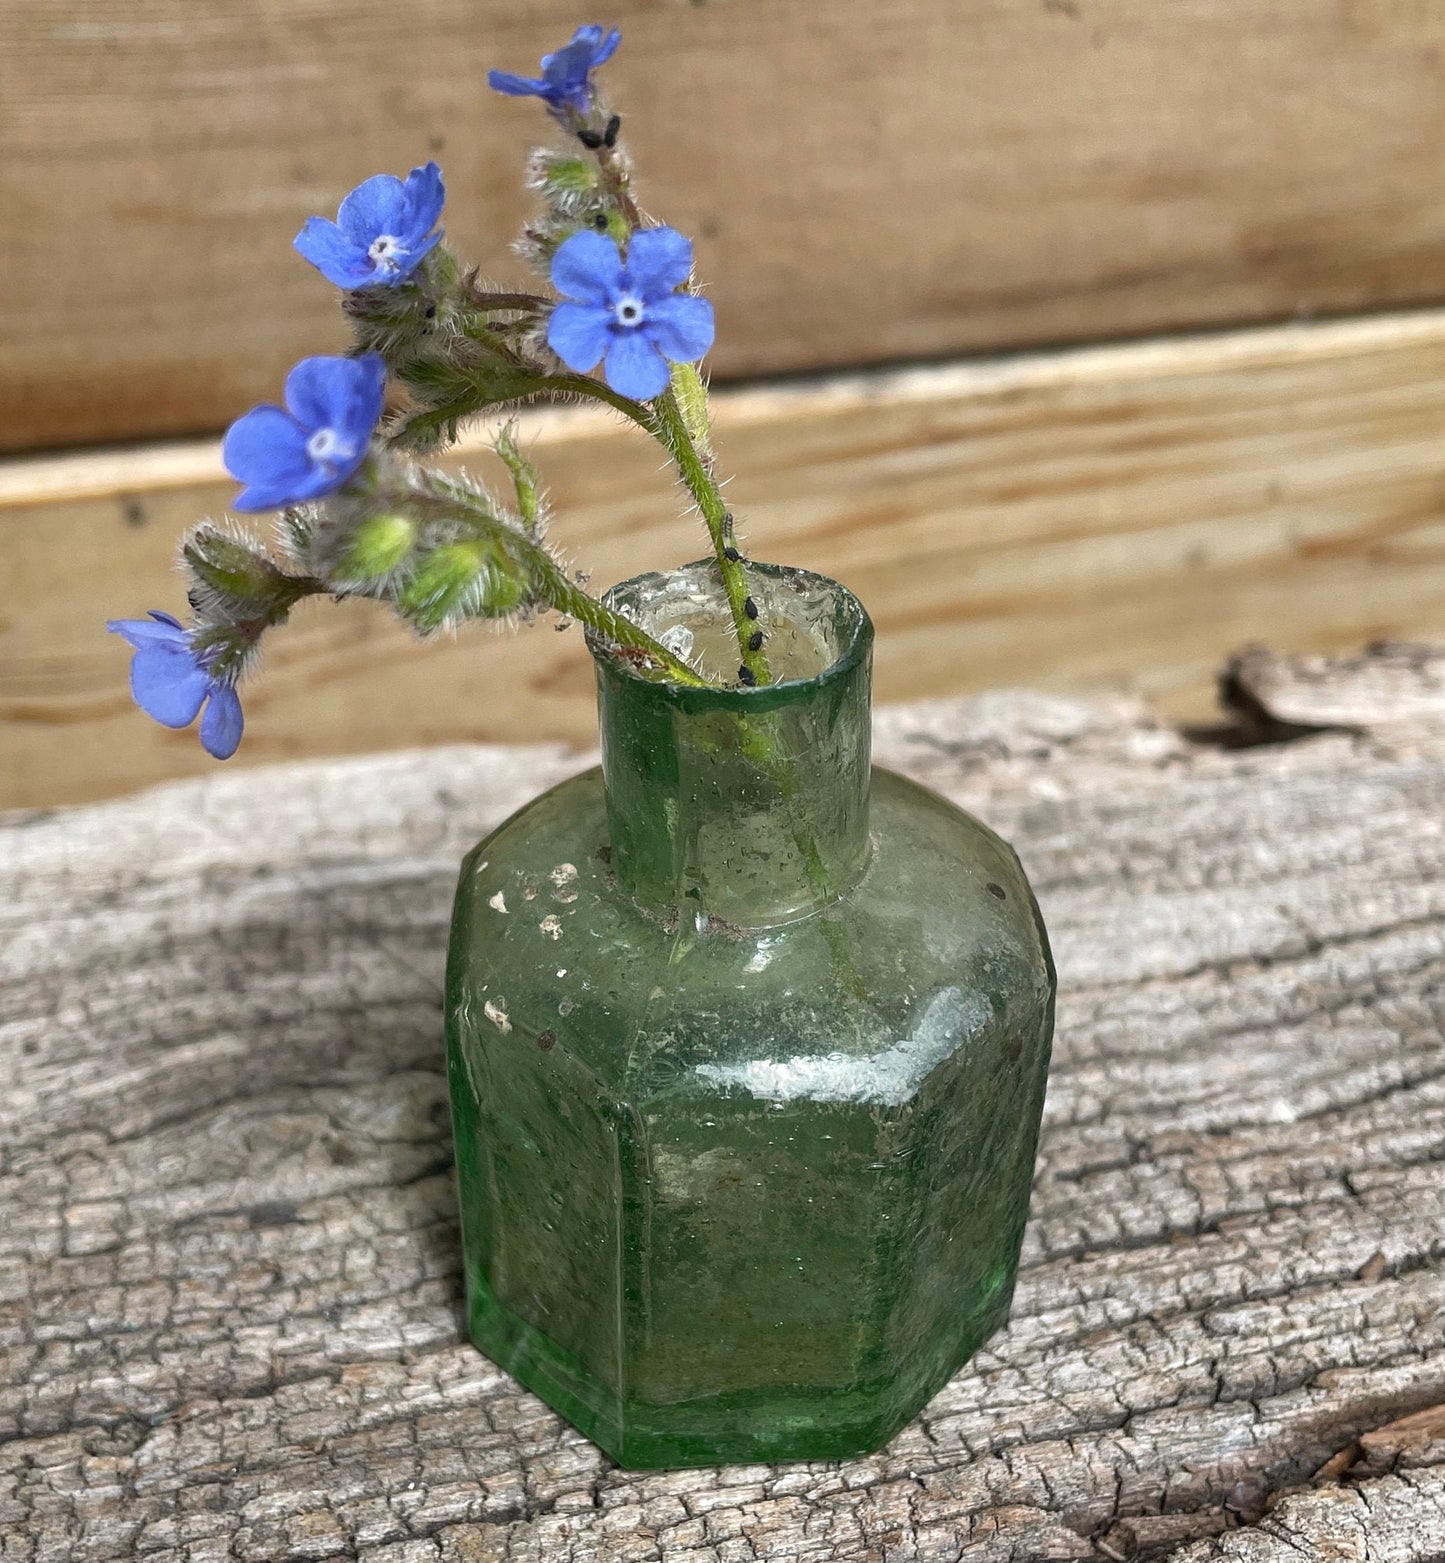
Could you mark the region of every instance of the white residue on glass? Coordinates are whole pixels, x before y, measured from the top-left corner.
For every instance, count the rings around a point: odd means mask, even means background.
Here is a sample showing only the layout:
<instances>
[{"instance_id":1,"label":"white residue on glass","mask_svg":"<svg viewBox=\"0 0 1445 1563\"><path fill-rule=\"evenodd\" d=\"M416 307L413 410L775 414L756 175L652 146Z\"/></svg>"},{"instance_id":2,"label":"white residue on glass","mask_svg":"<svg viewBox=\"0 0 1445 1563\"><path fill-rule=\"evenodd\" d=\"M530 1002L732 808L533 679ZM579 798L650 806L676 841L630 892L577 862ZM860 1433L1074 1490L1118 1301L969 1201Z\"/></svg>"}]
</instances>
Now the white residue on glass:
<instances>
[{"instance_id":1,"label":"white residue on glass","mask_svg":"<svg viewBox=\"0 0 1445 1563\"><path fill-rule=\"evenodd\" d=\"M798 1055L783 1059L760 1059L741 1064L695 1066L697 1074L715 1085L743 1087L760 1099L774 1101L804 1100L851 1102L892 1106L900 1105L911 1098L929 1073L992 1020L992 1010L984 996L951 986L935 994L909 1035L877 1053L860 1057L837 1052L820 1055Z\"/></svg>"}]
</instances>

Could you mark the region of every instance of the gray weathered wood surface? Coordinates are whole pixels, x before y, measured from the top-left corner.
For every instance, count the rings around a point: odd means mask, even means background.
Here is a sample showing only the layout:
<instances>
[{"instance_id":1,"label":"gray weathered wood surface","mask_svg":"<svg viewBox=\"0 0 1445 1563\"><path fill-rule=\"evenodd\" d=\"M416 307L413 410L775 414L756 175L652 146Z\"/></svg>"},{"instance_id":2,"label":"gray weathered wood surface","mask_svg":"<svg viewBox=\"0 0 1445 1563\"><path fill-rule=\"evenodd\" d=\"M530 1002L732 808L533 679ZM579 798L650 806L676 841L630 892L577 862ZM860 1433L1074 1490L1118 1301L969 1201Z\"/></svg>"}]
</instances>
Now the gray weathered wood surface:
<instances>
[{"instance_id":1,"label":"gray weathered wood surface","mask_svg":"<svg viewBox=\"0 0 1445 1563\"><path fill-rule=\"evenodd\" d=\"M879 755L952 794L1015 840L1037 884L1063 975L1059 1039L1024 1269L1012 1324L884 1453L843 1466L624 1474L464 1343L438 1008L445 924L457 857L485 827L581 762L562 750L455 749L226 775L100 806L0 822L0 1560L363 1558L368 1563L807 1560L882 1563L1168 1557L1179 1563L1435 1560L1445 1549L1445 1337L1445 877L1445 700L1437 662L1395 650L1341 671L1242 658L1233 682L1254 723L1292 740L1250 749L1164 730L1127 707L1005 696L883 713Z\"/></svg>"}]
</instances>

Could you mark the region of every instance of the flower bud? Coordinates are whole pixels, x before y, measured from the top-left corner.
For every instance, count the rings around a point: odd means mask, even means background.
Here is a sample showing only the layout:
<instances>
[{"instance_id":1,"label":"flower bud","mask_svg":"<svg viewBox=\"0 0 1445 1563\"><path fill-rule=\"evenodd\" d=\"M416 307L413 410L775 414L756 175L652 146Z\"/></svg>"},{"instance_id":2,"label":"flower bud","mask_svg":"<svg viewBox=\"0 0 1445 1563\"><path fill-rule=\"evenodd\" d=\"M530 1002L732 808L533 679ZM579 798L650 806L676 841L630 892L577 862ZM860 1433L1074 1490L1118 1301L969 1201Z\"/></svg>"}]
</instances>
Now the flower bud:
<instances>
[{"instance_id":1,"label":"flower bud","mask_svg":"<svg viewBox=\"0 0 1445 1563\"><path fill-rule=\"evenodd\" d=\"M397 606L424 634L451 622L470 617L501 617L525 605L530 596L525 571L494 540L482 538L441 545L424 556L397 596Z\"/></svg>"},{"instance_id":2,"label":"flower bud","mask_svg":"<svg viewBox=\"0 0 1445 1563\"><path fill-rule=\"evenodd\" d=\"M370 582L386 576L401 565L411 552L416 539L415 524L403 515L385 514L368 517L358 525L344 548L334 572L335 579L340 582Z\"/></svg>"},{"instance_id":3,"label":"flower bud","mask_svg":"<svg viewBox=\"0 0 1445 1563\"><path fill-rule=\"evenodd\" d=\"M529 171L529 181L551 205L572 210L593 201L599 188L600 170L595 159L584 158L549 149L540 149L533 157Z\"/></svg>"},{"instance_id":4,"label":"flower bud","mask_svg":"<svg viewBox=\"0 0 1445 1563\"><path fill-rule=\"evenodd\" d=\"M446 294L456 288L462 276L462 267L456 256L444 244L440 244L424 258L419 272L434 295Z\"/></svg>"},{"instance_id":5,"label":"flower bud","mask_svg":"<svg viewBox=\"0 0 1445 1563\"><path fill-rule=\"evenodd\" d=\"M473 542L458 542L437 547L423 557L397 597L398 608L424 632L439 628L461 605L475 584L482 568L479 546Z\"/></svg>"},{"instance_id":6,"label":"flower bud","mask_svg":"<svg viewBox=\"0 0 1445 1563\"><path fill-rule=\"evenodd\" d=\"M544 276L549 275L552 258L561 244L578 232L585 230L599 232L612 239L620 248L625 246L632 232L625 216L616 207L597 207L584 213L556 211L529 224L514 249L536 270Z\"/></svg>"},{"instance_id":7,"label":"flower bud","mask_svg":"<svg viewBox=\"0 0 1445 1563\"><path fill-rule=\"evenodd\" d=\"M484 573L477 611L482 617L502 617L526 605L530 598L529 584L514 562L503 557L500 562L502 567L489 570Z\"/></svg>"}]
</instances>

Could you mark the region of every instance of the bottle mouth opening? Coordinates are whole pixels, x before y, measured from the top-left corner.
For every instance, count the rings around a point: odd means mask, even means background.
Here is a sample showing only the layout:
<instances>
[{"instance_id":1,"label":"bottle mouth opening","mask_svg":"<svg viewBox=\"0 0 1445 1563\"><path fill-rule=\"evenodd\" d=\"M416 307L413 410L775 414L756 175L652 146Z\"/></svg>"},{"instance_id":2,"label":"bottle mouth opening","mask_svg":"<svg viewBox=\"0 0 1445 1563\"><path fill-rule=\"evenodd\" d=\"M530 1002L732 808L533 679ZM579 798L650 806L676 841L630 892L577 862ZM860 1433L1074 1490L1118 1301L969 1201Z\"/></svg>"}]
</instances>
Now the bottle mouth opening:
<instances>
[{"instance_id":1,"label":"bottle mouth opening","mask_svg":"<svg viewBox=\"0 0 1445 1563\"><path fill-rule=\"evenodd\" d=\"M707 558L670 570L643 574L617 584L603 595L604 603L645 630L700 673L721 683L699 688L645 676L590 631L586 643L600 670L617 679L631 680L690 708L761 710L806 688L814 688L846 676L867 656L874 631L866 610L850 590L826 576L794 567L748 562L746 575L773 681L747 688L737 680L740 657L734 621L716 563Z\"/></svg>"}]
</instances>

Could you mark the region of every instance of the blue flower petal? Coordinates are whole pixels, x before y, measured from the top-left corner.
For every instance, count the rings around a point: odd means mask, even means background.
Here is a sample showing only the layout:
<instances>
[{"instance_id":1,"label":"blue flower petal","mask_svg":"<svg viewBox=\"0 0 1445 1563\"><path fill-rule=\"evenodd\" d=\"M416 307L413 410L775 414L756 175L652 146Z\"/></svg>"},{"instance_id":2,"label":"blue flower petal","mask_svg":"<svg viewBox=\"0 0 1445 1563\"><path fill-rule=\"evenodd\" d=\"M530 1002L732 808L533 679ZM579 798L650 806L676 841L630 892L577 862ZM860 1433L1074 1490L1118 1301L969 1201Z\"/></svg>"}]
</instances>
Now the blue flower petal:
<instances>
[{"instance_id":1,"label":"blue flower petal","mask_svg":"<svg viewBox=\"0 0 1445 1563\"><path fill-rule=\"evenodd\" d=\"M630 241L626 264L626 279L648 300L667 294L687 280L692 266L692 245L690 240L669 227L658 227L637 232Z\"/></svg>"},{"instance_id":2,"label":"blue flower petal","mask_svg":"<svg viewBox=\"0 0 1445 1563\"><path fill-rule=\"evenodd\" d=\"M345 371L349 361L336 356L318 355L299 360L288 373L284 387L285 406L303 430L311 432L324 427L336 427L341 421L343 412L350 399L350 380Z\"/></svg>"},{"instance_id":3,"label":"blue flower petal","mask_svg":"<svg viewBox=\"0 0 1445 1563\"><path fill-rule=\"evenodd\" d=\"M404 234L408 251L412 253L412 264L425 251L419 248L439 219L445 203L445 186L439 166L434 160L425 165L412 169L405 181L406 220ZM427 250L435 243L434 239L427 244Z\"/></svg>"},{"instance_id":4,"label":"blue flower petal","mask_svg":"<svg viewBox=\"0 0 1445 1563\"><path fill-rule=\"evenodd\" d=\"M385 364L380 355L372 353L356 359L336 356L312 356L298 362L287 376L284 393L287 407L304 430L310 432L329 427L354 442L368 440L379 418L384 400Z\"/></svg>"},{"instance_id":5,"label":"blue flower petal","mask_svg":"<svg viewBox=\"0 0 1445 1563\"><path fill-rule=\"evenodd\" d=\"M358 460L344 469L312 465L302 474L284 478L259 480L242 488L232 502L232 510L245 513L256 513L279 509L321 497L341 487L350 477L365 455L364 450Z\"/></svg>"},{"instance_id":6,"label":"blue flower petal","mask_svg":"<svg viewBox=\"0 0 1445 1563\"><path fill-rule=\"evenodd\" d=\"M137 705L156 721L170 728L185 728L195 719L211 685L210 677L198 664L189 647L151 645L137 651L131 663L131 691Z\"/></svg>"},{"instance_id":7,"label":"blue flower petal","mask_svg":"<svg viewBox=\"0 0 1445 1563\"><path fill-rule=\"evenodd\" d=\"M603 306L564 301L555 307L548 321L547 336L548 344L570 369L584 373L594 369L607 350L611 339L612 313Z\"/></svg>"},{"instance_id":8,"label":"blue flower petal","mask_svg":"<svg viewBox=\"0 0 1445 1563\"><path fill-rule=\"evenodd\" d=\"M668 386L671 375L666 361L640 328L616 333L606 356L605 371L608 384L621 394L639 400L648 400L661 394Z\"/></svg>"},{"instance_id":9,"label":"blue flower petal","mask_svg":"<svg viewBox=\"0 0 1445 1563\"><path fill-rule=\"evenodd\" d=\"M229 473L241 482L273 478L284 473L304 471L310 464L305 451L306 435L283 409L272 404L263 404L249 410L232 424L225 435L222 450L223 461Z\"/></svg>"},{"instance_id":10,"label":"blue flower petal","mask_svg":"<svg viewBox=\"0 0 1445 1563\"><path fill-rule=\"evenodd\" d=\"M366 250L379 234L399 235L404 224L407 206L405 188L401 180L390 174L379 174L365 180L348 194L338 210L337 224L343 234Z\"/></svg>"},{"instance_id":11,"label":"blue flower petal","mask_svg":"<svg viewBox=\"0 0 1445 1563\"><path fill-rule=\"evenodd\" d=\"M569 42L563 49L543 57L541 64L546 82L555 90L565 90L567 96L584 103L590 88L589 73L611 57L621 40L620 32L614 31L607 36L600 25L592 24L578 28Z\"/></svg>"},{"instance_id":12,"label":"blue flower petal","mask_svg":"<svg viewBox=\"0 0 1445 1563\"><path fill-rule=\"evenodd\" d=\"M412 169L404 183L388 174L374 176L355 188L342 202L336 224L319 217L310 218L293 241L294 247L336 286L346 289L378 285L397 286L409 277L419 262L440 241L440 234L429 236L444 206L445 190L439 166L434 161ZM379 265L370 252L375 241L384 235L395 241L389 248L388 264Z\"/></svg>"},{"instance_id":13,"label":"blue flower petal","mask_svg":"<svg viewBox=\"0 0 1445 1563\"><path fill-rule=\"evenodd\" d=\"M645 329L651 340L666 357L676 362L693 362L702 357L712 345L715 333L713 306L708 300L688 294L673 294L661 301L647 305Z\"/></svg>"},{"instance_id":14,"label":"blue flower petal","mask_svg":"<svg viewBox=\"0 0 1445 1563\"><path fill-rule=\"evenodd\" d=\"M284 410L272 404L262 404L250 410L232 424L225 435L222 450L223 461L230 475L243 483L275 480L290 475L302 476L311 465L305 449L306 434Z\"/></svg>"},{"instance_id":15,"label":"blue flower petal","mask_svg":"<svg viewBox=\"0 0 1445 1563\"><path fill-rule=\"evenodd\" d=\"M412 248L398 275L392 279L393 284L399 283L409 278L415 270L420 261L434 249L442 240L445 235L439 229L427 238L418 241Z\"/></svg>"},{"instance_id":16,"label":"blue flower petal","mask_svg":"<svg viewBox=\"0 0 1445 1563\"><path fill-rule=\"evenodd\" d=\"M210 686L210 695L199 730L201 745L214 759L227 760L234 754L241 740L244 728L244 720L240 700L233 685L214 681Z\"/></svg>"},{"instance_id":17,"label":"blue flower petal","mask_svg":"<svg viewBox=\"0 0 1445 1563\"><path fill-rule=\"evenodd\" d=\"M583 230L571 236L555 251L551 266L551 281L560 293L588 304L606 304L619 288L623 275L622 261L616 243L611 239L591 230Z\"/></svg>"},{"instance_id":18,"label":"blue flower petal","mask_svg":"<svg viewBox=\"0 0 1445 1563\"><path fill-rule=\"evenodd\" d=\"M573 38L561 49L543 56L541 62L544 80L553 91L565 90L571 93L578 93L585 90L594 50L593 42L584 35L593 29L579 28Z\"/></svg>"},{"instance_id":19,"label":"blue flower petal","mask_svg":"<svg viewBox=\"0 0 1445 1563\"><path fill-rule=\"evenodd\" d=\"M381 416L385 403L386 363L380 354L369 353L355 359L336 360L345 366L345 395L338 397L337 410L340 420L336 426L358 443L363 454Z\"/></svg>"},{"instance_id":20,"label":"blue flower petal","mask_svg":"<svg viewBox=\"0 0 1445 1563\"><path fill-rule=\"evenodd\" d=\"M547 84L544 80L523 77L515 74L491 69L488 73L488 83L492 90L508 95L520 96L533 95L542 96L548 91Z\"/></svg>"},{"instance_id":21,"label":"blue flower petal","mask_svg":"<svg viewBox=\"0 0 1445 1563\"><path fill-rule=\"evenodd\" d=\"M252 409L229 428L223 444L223 458L230 473L246 486L233 504L241 511L265 510L318 497L342 486L366 459L371 437L384 405L385 363L378 354L368 354L358 359L318 356L300 361L287 377L285 393L289 411L267 404ZM338 436L330 456L318 459L309 448L310 436L324 428Z\"/></svg>"},{"instance_id":22,"label":"blue flower petal","mask_svg":"<svg viewBox=\"0 0 1445 1563\"><path fill-rule=\"evenodd\" d=\"M129 645L137 649L150 645L171 645L188 646L188 639L184 629L168 615L162 615L153 610L151 618L134 620L109 620L106 625L107 631L121 635Z\"/></svg>"},{"instance_id":23,"label":"blue flower petal","mask_svg":"<svg viewBox=\"0 0 1445 1563\"><path fill-rule=\"evenodd\" d=\"M336 224L318 216L310 217L293 240L293 247L334 285L346 290L369 285L375 280L375 267L364 247L347 238Z\"/></svg>"},{"instance_id":24,"label":"blue flower petal","mask_svg":"<svg viewBox=\"0 0 1445 1563\"><path fill-rule=\"evenodd\" d=\"M592 68L597 68L612 57L621 41L621 34L619 30L614 29L597 44L592 61ZM598 34L603 30L599 26L590 30Z\"/></svg>"},{"instance_id":25,"label":"blue flower petal","mask_svg":"<svg viewBox=\"0 0 1445 1563\"><path fill-rule=\"evenodd\" d=\"M542 79L529 78L494 70L488 72L488 82L493 90L515 96L534 95L543 99L554 114L561 118L564 106L584 112L590 107L592 96L590 72L610 58L621 42L621 34L615 29L606 34L600 25L590 24L576 29L572 38L563 48L542 57Z\"/></svg>"}]
</instances>

